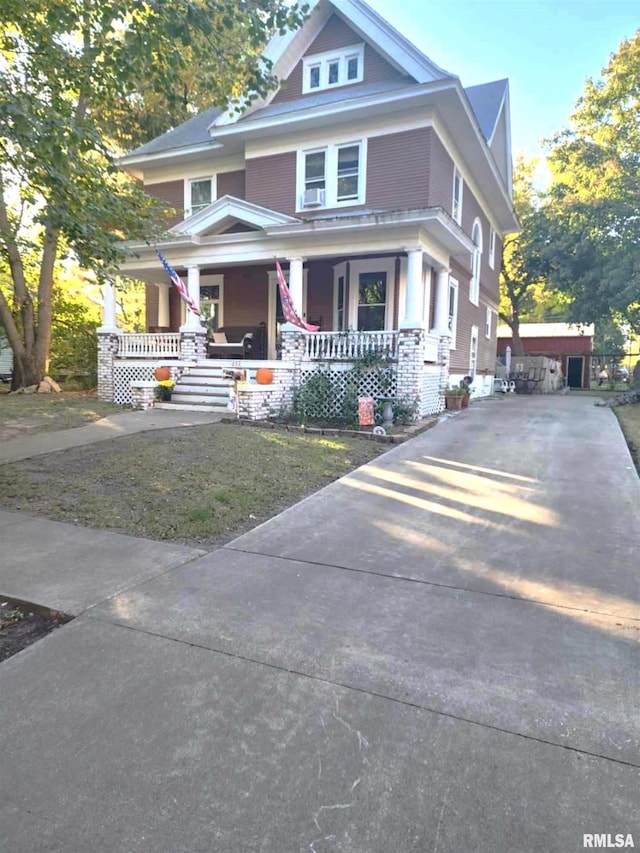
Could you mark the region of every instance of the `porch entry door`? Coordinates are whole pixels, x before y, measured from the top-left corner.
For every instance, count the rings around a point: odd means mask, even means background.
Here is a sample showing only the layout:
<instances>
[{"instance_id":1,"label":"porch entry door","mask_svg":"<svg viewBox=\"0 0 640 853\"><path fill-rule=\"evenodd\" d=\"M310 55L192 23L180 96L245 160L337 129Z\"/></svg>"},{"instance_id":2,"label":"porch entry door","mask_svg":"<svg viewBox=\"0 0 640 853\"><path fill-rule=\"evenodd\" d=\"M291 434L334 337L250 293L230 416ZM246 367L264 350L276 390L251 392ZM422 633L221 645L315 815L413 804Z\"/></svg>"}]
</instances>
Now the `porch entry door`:
<instances>
[{"instance_id":1,"label":"porch entry door","mask_svg":"<svg viewBox=\"0 0 640 853\"><path fill-rule=\"evenodd\" d=\"M223 275L206 275L201 277L200 282L200 301L201 325L211 332L216 331L224 325L223 316Z\"/></svg>"}]
</instances>

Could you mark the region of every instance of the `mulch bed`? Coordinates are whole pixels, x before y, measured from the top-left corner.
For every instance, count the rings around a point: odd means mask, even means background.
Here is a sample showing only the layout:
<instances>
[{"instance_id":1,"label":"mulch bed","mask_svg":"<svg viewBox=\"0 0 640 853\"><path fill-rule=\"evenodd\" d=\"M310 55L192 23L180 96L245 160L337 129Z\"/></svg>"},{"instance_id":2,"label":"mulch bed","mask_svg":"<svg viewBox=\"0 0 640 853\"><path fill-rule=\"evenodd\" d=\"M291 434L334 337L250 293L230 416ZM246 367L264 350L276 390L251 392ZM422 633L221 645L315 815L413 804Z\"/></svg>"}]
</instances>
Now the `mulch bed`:
<instances>
[{"instance_id":1,"label":"mulch bed","mask_svg":"<svg viewBox=\"0 0 640 853\"><path fill-rule=\"evenodd\" d=\"M59 626L69 621L72 617L59 611L53 611L41 606L15 599L0 596L0 663L43 637Z\"/></svg>"}]
</instances>

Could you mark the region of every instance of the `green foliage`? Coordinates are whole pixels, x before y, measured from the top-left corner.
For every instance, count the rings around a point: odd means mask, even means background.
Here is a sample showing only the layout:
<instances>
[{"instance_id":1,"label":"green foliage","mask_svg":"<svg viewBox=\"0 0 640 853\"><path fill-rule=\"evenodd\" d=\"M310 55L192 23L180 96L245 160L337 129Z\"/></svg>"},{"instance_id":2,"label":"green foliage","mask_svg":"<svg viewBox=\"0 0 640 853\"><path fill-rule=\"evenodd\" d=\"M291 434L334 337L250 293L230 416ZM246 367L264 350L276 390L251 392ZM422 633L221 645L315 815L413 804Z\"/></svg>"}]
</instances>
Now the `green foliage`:
<instances>
[{"instance_id":1,"label":"green foliage","mask_svg":"<svg viewBox=\"0 0 640 853\"><path fill-rule=\"evenodd\" d=\"M552 182L545 204L547 239L541 250L549 280L570 298L569 320L584 322L617 319L640 331L640 220L637 213L640 202L640 126L638 122L640 107L640 34L639 30L634 37L624 41L603 70L601 79L595 82L589 78L567 129L557 134L550 143L549 163L552 175Z\"/></svg>"},{"instance_id":2,"label":"green foliage","mask_svg":"<svg viewBox=\"0 0 640 853\"><path fill-rule=\"evenodd\" d=\"M148 197L140 186L118 170L113 157L127 147L179 122L206 96L209 104L242 106L249 97L266 94L273 82L259 54L270 34L301 23L300 9L281 0L168 0L159 3L95 0L0 0L0 262L10 284L10 294L0 288L0 318L15 354L17 382L28 385L41 378L49 353L52 329L52 291L55 266L60 257L72 256L84 267L95 271L99 280L114 273L121 258L121 238L153 240L162 229L162 205ZM198 80L198 97L188 95Z\"/></svg>"},{"instance_id":3,"label":"green foliage","mask_svg":"<svg viewBox=\"0 0 640 853\"><path fill-rule=\"evenodd\" d=\"M318 420L325 417L324 413L331 405L333 397L333 386L327 374L319 371L314 374L302 384L294 396L293 411L296 419L300 424L305 424L312 420Z\"/></svg>"},{"instance_id":4,"label":"green foliage","mask_svg":"<svg viewBox=\"0 0 640 853\"><path fill-rule=\"evenodd\" d=\"M49 372L55 377L63 377L78 381L83 388L95 388L97 384L97 337L96 330L99 324L98 319L92 319L88 306L80 299L58 288L54 290L54 305L52 327L51 355Z\"/></svg>"}]
</instances>

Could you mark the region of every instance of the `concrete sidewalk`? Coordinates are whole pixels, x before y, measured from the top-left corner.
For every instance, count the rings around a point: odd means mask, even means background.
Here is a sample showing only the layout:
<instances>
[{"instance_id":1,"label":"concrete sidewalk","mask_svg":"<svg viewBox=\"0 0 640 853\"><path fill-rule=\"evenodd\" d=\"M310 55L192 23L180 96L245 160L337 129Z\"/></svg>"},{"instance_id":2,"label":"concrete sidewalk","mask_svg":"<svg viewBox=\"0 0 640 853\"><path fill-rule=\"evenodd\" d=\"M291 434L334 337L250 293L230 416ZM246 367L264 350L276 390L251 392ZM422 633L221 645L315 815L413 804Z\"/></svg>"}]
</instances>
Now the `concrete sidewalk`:
<instances>
[{"instance_id":1,"label":"concrete sidewalk","mask_svg":"<svg viewBox=\"0 0 640 853\"><path fill-rule=\"evenodd\" d=\"M152 409L145 411L129 411L112 415L81 427L57 431L36 433L0 443L0 464L18 461L24 459L121 437L137 433L161 429L183 427L219 422L224 416L216 413L194 412Z\"/></svg>"},{"instance_id":2,"label":"concrete sidewalk","mask_svg":"<svg viewBox=\"0 0 640 853\"><path fill-rule=\"evenodd\" d=\"M638 568L640 484L613 413L571 396L489 400L392 450L227 546L209 554L2 513L0 591L76 612L78 618L0 666L0 714L3 773L0 782L0 849L172 853L410 853L547 853L584 850L584 833L630 833L640 846L637 804L639 749L637 637L640 626Z\"/></svg>"}]
</instances>

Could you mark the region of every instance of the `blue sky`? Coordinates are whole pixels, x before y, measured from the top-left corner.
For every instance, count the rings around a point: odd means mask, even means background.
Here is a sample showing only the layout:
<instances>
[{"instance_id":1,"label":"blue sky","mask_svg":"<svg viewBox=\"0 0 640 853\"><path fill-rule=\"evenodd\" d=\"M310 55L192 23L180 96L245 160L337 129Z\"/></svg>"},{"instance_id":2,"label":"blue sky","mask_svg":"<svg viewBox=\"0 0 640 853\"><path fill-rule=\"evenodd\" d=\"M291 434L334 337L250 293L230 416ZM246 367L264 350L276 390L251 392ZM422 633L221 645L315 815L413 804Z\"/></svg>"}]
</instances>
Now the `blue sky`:
<instances>
[{"instance_id":1,"label":"blue sky","mask_svg":"<svg viewBox=\"0 0 640 853\"><path fill-rule=\"evenodd\" d=\"M540 140L565 127L587 77L597 78L622 39L631 37L640 25L640 0L366 0L369 4L441 67L459 77L463 85L467 86L507 77L510 83L512 138L514 153L523 149L530 157L540 153Z\"/></svg>"}]
</instances>

